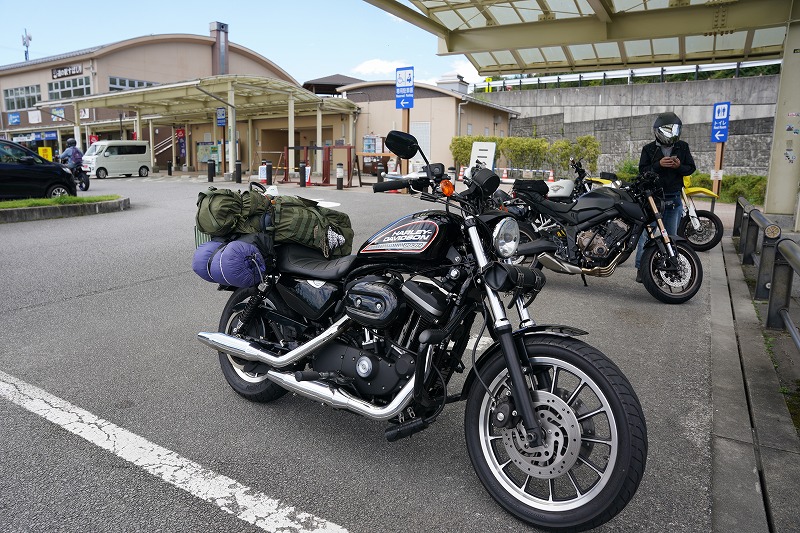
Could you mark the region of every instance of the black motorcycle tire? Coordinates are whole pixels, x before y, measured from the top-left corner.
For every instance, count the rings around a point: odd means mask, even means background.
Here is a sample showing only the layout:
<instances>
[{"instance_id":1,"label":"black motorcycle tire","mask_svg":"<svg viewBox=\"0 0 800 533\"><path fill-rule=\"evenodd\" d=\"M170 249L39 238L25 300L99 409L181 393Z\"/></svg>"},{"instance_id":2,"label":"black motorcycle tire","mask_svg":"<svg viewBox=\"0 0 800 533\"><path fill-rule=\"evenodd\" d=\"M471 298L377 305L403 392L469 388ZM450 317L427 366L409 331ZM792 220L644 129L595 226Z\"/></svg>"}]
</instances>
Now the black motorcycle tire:
<instances>
[{"instance_id":1,"label":"black motorcycle tire","mask_svg":"<svg viewBox=\"0 0 800 533\"><path fill-rule=\"evenodd\" d=\"M267 378L265 374L245 371L244 367L248 362L218 351L220 366L224 377L233 390L243 397L253 402L266 403L277 399L284 395L287 391ZM237 317L243 311L244 305L240 306L258 291L256 287L237 289L231 296L225 306L219 322L219 331L230 334L237 323ZM252 318L246 332L248 336L259 338L263 337L272 341L278 341L282 336L281 327L267 321L262 317L258 315ZM263 305L279 310L282 306L282 302L276 301L274 295L268 295Z\"/></svg>"},{"instance_id":2,"label":"black motorcycle tire","mask_svg":"<svg viewBox=\"0 0 800 533\"><path fill-rule=\"evenodd\" d=\"M499 351L480 368L481 380L476 379L470 389L465 410L465 435L468 452L474 468L487 492L506 510L530 525L551 531L579 531L599 526L616 516L633 497L643 476L647 455L647 430L640 403L629 381L615 364L598 350L577 339L544 335L531 335L525 339L524 345L537 385L533 395L535 412L547 434L544 448L525 449L518 438L522 422L511 428L496 428L491 421L493 402L510 394L510 380L503 355Z\"/></svg>"},{"instance_id":3,"label":"black motorcycle tire","mask_svg":"<svg viewBox=\"0 0 800 533\"><path fill-rule=\"evenodd\" d=\"M89 189L90 185L90 180L88 176L84 174L79 179L79 188L81 191L85 191Z\"/></svg>"},{"instance_id":4,"label":"black motorcycle tire","mask_svg":"<svg viewBox=\"0 0 800 533\"><path fill-rule=\"evenodd\" d=\"M722 239L724 230L722 222L718 216L710 211L702 210L697 210L696 214L702 227L699 232L695 230L688 215L683 217L680 222L678 230L678 235L684 237L690 244L695 251L707 251L715 247Z\"/></svg>"},{"instance_id":5,"label":"black motorcycle tire","mask_svg":"<svg viewBox=\"0 0 800 533\"><path fill-rule=\"evenodd\" d=\"M654 297L663 303L672 304L679 304L690 300L699 290L702 283L703 275L702 265L698 255L687 241L672 242L679 257L680 271L677 275L662 269L663 259L657 246L652 246L645 249L641 262L642 282L646 290Z\"/></svg>"}]
</instances>

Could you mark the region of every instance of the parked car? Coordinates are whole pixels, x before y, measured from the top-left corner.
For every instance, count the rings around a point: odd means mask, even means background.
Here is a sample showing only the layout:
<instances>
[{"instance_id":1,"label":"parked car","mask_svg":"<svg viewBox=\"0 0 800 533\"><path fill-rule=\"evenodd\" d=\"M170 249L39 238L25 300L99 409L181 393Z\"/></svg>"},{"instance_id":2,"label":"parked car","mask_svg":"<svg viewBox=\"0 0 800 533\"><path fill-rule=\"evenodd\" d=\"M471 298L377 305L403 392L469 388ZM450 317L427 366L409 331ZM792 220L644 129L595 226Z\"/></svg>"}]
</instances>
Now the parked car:
<instances>
[{"instance_id":1,"label":"parked car","mask_svg":"<svg viewBox=\"0 0 800 533\"><path fill-rule=\"evenodd\" d=\"M103 179L109 176L128 176L137 175L141 177L147 177L151 168L149 141L108 140L110 141L99 141L92 144L83 156L83 168L90 176Z\"/></svg>"},{"instance_id":2,"label":"parked car","mask_svg":"<svg viewBox=\"0 0 800 533\"><path fill-rule=\"evenodd\" d=\"M64 195L77 195L76 186L71 172L64 166L59 163L48 161L32 151L16 143L0 139L0 199L10 199L36 197L51 198Z\"/></svg>"}]
</instances>

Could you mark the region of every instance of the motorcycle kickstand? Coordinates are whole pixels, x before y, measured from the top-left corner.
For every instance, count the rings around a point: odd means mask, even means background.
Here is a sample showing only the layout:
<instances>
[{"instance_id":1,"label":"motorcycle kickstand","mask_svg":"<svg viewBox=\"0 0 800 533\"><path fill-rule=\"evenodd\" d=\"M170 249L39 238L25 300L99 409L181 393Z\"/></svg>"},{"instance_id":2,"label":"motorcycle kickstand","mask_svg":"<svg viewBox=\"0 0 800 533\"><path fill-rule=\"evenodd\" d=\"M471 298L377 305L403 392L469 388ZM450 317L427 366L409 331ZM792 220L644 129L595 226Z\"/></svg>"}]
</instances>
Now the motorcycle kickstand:
<instances>
[{"instance_id":1,"label":"motorcycle kickstand","mask_svg":"<svg viewBox=\"0 0 800 533\"><path fill-rule=\"evenodd\" d=\"M588 285L585 274L583 273L581 273L581 278L585 287L588 287Z\"/></svg>"}]
</instances>

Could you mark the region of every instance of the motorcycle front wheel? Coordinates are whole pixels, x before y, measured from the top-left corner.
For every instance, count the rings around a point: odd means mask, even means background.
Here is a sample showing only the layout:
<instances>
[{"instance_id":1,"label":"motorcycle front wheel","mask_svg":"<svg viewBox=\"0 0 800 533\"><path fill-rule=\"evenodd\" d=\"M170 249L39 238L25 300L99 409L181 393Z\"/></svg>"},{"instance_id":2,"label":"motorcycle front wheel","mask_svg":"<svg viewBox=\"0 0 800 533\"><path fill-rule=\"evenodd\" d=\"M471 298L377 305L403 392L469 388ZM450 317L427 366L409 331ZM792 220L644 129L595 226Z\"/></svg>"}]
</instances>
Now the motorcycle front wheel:
<instances>
[{"instance_id":1,"label":"motorcycle front wheel","mask_svg":"<svg viewBox=\"0 0 800 533\"><path fill-rule=\"evenodd\" d=\"M699 291L703 277L702 265L698 255L687 241L673 242L677 254L678 264L677 270L668 269L668 258L663 255L655 245L645 249L641 262L642 282L646 290L654 297L663 303L672 304L679 304L688 301Z\"/></svg>"},{"instance_id":2,"label":"motorcycle front wheel","mask_svg":"<svg viewBox=\"0 0 800 533\"><path fill-rule=\"evenodd\" d=\"M237 358L222 352L218 352L220 365L223 375L228 383L237 393L250 401L264 403L275 400L284 395L287 391L268 379L265 373L259 373L251 362ZM219 325L219 331L231 335L233 330L240 322L240 316L244 309L247 301L258 292L256 287L238 289L231 295L223 311ZM282 327L266 320L256 312L243 334L247 337L277 342L284 338ZM268 295L263 304L271 309L277 309L281 303L275 301L273 295Z\"/></svg>"},{"instance_id":3,"label":"motorcycle front wheel","mask_svg":"<svg viewBox=\"0 0 800 533\"><path fill-rule=\"evenodd\" d=\"M545 434L543 446L530 448L525 441L523 423L515 417L499 428L494 414L500 410L517 414L513 406L501 405L513 400L512 384L502 353L496 354L481 367L480 376L472 385L465 410L465 433L468 452L474 468L485 489L505 509L530 525L552 531L579 531L599 526L616 516L634 496L644 472L647 454L647 430L640 403L629 382L616 365L598 350L576 339L532 334L523 344L532 370L532 395L535 413Z\"/></svg>"},{"instance_id":4,"label":"motorcycle front wheel","mask_svg":"<svg viewBox=\"0 0 800 533\"><path fill-rule=\"evenodd\" d=\"M678 229L678 235L684 237L691 245L695 251L706 251L715 247L722 239L724 230L722 222L718 216L710 211L702 210L697 210L696 214L701 227L697 231L692 224L689 216L684 216L681 220Z\"/></svg>"}]
</instances>

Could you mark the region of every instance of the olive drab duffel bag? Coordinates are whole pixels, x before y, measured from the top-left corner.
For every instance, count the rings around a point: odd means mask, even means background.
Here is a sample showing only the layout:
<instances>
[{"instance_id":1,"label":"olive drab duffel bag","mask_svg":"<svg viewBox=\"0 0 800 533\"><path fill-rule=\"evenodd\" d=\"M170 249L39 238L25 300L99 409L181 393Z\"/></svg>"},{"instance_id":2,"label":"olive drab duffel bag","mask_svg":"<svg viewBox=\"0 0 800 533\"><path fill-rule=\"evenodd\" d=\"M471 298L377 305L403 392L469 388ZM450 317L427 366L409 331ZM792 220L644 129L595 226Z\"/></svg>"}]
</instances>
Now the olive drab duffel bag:
<instances>
[{"instance_id":1,"label":"olive drab duffel bag","mask_svg":"<svg viewBox=\"0 0 800 533\"><path fill-rule=\"evenodd\" d=\"M318 206L315 201L293 196L267 196L263 185L253 182L248 191L242 192L212 187L198 195L196 221L197 230L213 237L223 237L233 240L242 235L261 233L271 234L274 243L296 243L319 250L326 258L351 254L354 235L349 217L346 213Z\"/></svg>"},{"instance_id":2,"label":"olive drab duffel bag","mask_svg":"<svg viewBox=\"0 0 800 533\"><path fill-rule=\"evenodd\" d=\"M318 250L327 258L351 254L354 234L349 217L346 213L318 206L315 201L293 196L276 196L271 198L272 207L271 214L274 243L298 243Z\"/></svg>"},{"instance_id":3,"label":"olive drab duffel bag","mask_svg":"<svg viewBox=\"0 0 800 533\"><path fill-rule=\"evenodd\" d=\"M242 192L211 187L205 192L199 192L197 203L196 226L202 232L215 237L223 237L233 233L240 233L245 234L263 231L263 216L270 207L269 199L260 192L260 184L251 183L249 190Z\"/></svg>"}]
</instances>

